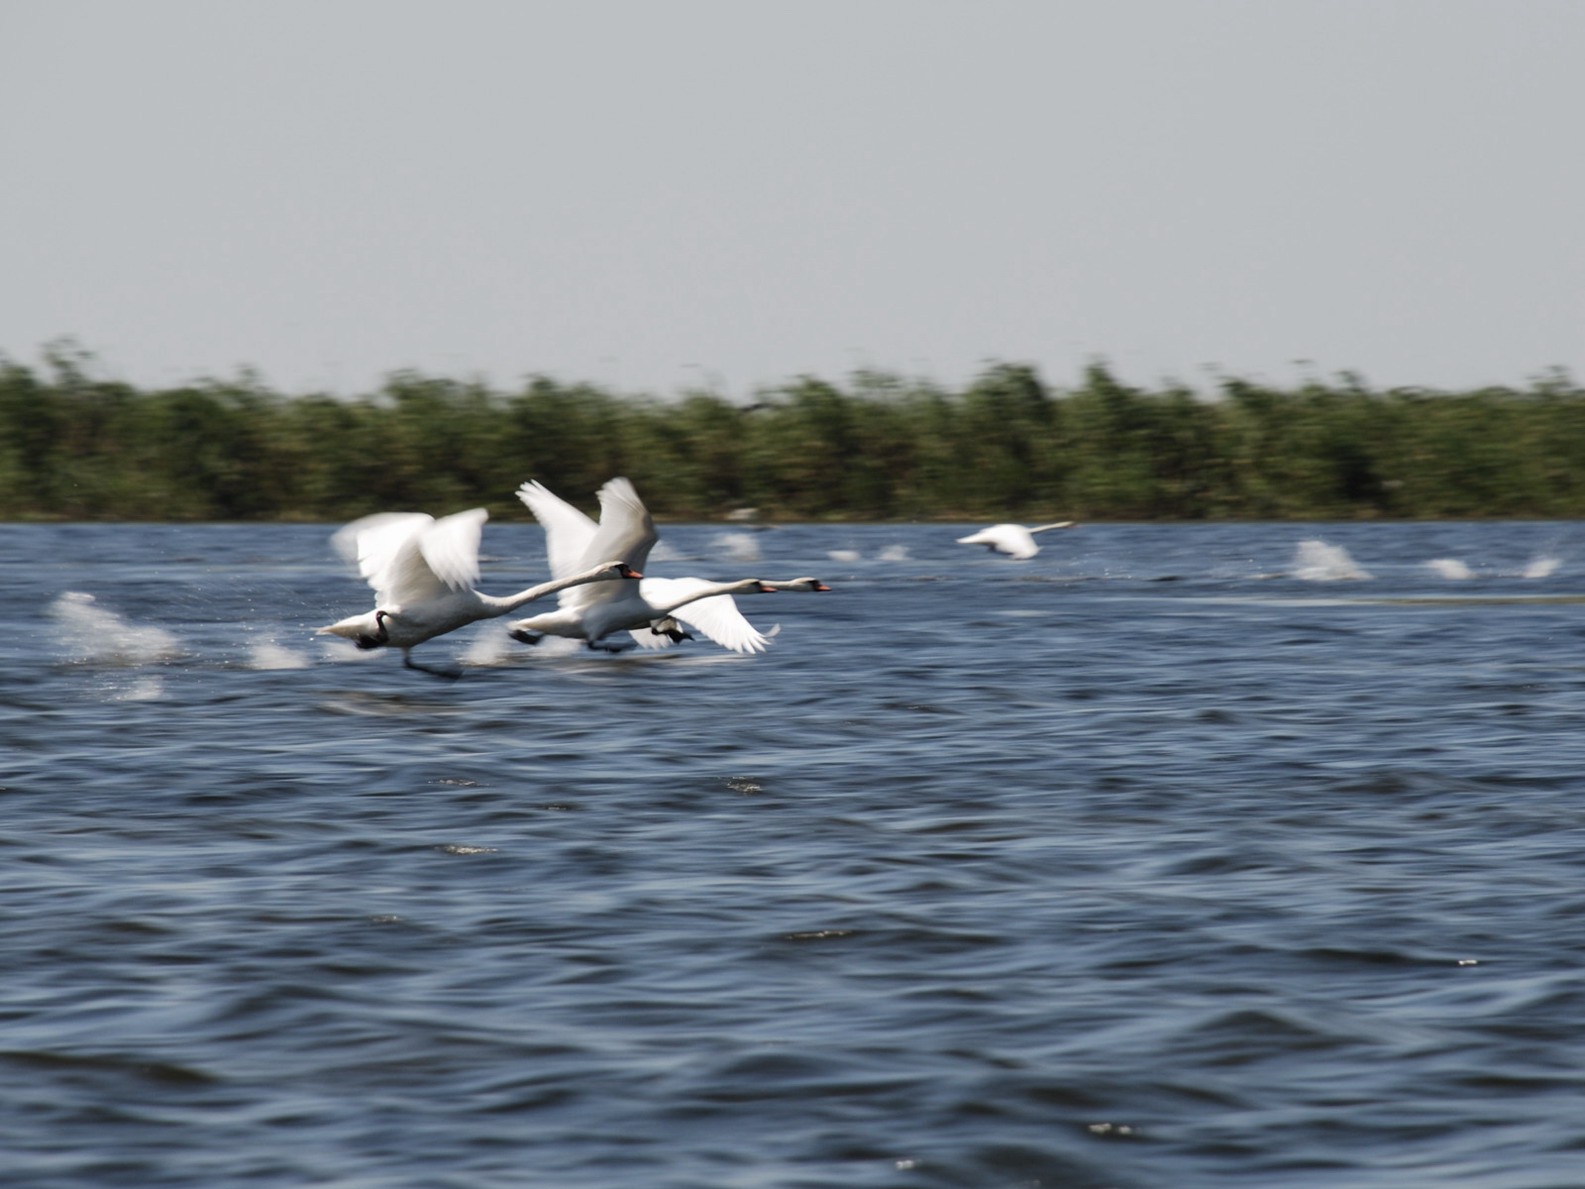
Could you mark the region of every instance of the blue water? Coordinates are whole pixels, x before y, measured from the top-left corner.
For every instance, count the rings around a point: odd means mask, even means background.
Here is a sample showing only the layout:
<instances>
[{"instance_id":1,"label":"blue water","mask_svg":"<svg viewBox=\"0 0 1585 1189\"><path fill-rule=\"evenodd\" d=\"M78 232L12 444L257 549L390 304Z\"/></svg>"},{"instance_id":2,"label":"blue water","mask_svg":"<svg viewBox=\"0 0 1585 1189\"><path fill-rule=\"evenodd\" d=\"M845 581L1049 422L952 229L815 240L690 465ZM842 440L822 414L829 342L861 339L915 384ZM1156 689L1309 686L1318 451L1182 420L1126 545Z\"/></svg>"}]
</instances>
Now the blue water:
<instances>
[{"instance_id":1,"label":"blue water","mask_svg":"<svg viewBox=\"0 0 1585 1189\"><path fill-rule=\"evenodd\" d=\"M758 627L782 626L768 654L741 658L701 641L649 656L519 646L495 622L423 645L414 657L465 670L449 683L312 636L312 628L372 605L314 526L0 526L0 860L0 1183L39 1189L266 1186L693 1189L1294 1186L1558 1189L1585 1182L1585 526L1569 524L1081 526L1021 564L952 543L962 526L799 526L729 537L720 526L666 526L654 574L825 578L834 591L739 600ZM544 578L537 527L491 523L483 588L503 593Z\"/></svg>"}]
</instances>

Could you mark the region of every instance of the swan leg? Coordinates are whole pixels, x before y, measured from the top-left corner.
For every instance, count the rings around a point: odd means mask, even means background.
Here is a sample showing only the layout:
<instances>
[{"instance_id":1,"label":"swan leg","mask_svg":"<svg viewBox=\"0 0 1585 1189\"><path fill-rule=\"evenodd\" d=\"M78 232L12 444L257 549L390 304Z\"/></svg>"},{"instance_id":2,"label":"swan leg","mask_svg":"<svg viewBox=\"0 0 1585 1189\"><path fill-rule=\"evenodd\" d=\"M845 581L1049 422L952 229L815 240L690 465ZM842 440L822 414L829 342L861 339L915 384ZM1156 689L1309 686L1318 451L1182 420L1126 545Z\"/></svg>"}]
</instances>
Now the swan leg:
<instances>
[{"instance_id":1,"label":"swan leg","mask_svg":"<svg viewBox=\"0 0 1585 1189\"><path fill-rule=\"evenodd\" d=\"M409 652L404 649L403 654L403 663L406 668L449 680L457 680L463 676L461 669L446 669L427 666L413 661Z\"/></svg>"},{"instance_id":2,"label":"swan leg","mask_svg":"<svg viewBox=\"0 0 1585 1189\"><path fill-rule=\"evenodd\" d=\"M361 650L370 650L384 646L389 642L389 632L385 621L389 613L382 610L375 610L374 617L377 630L371 634L361 634L354 638L355 646Z\"/></svg>"},{"instance_id":3,"label":"swan leg","mask_svg":"<svg viewBox=\"0 0 1585 1189\"><path fill-rule=\"evenodd\" d=\"M536 633L521 629L515 629L508 632L511 638L521 643L529 645L536 645L545 638L543 633Z\"/></svg>"},{"instance_id":4,"label":"swan leg","mask_svg":"<svg viewBox=\"0 0 1585 1189\"><path fill-rule=\"evenodd\" d=\"M681 627L675 619L669 617L651 624L650 630L652 635L665 635L674 643L679 643L685 640L693 640L697 638Z\"/></svg>"}]
</instances>

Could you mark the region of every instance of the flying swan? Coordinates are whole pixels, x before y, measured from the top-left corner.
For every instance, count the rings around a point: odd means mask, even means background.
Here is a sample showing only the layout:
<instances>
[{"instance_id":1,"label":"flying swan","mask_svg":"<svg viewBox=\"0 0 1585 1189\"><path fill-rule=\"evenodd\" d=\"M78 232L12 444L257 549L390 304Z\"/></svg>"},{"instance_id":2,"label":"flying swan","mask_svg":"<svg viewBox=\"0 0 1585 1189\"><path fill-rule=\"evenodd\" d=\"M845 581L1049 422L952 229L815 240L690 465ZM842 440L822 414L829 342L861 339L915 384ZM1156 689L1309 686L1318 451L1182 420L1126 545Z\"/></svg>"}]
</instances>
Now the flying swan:
<instances>
[{"instance_id":1,"label":"flying swan","mask_svg":"<svg viewBox=\"0 0 1585 1189\"><path fill-rule=\"evenodd\" d=\"M638 569L620 560L599 561L507 597L491 596L473 588L479 577L479 544L487 510L478 508L437 519L422 513L378 513L350 523L332 536L332 544L375 591L375 609L320 628L317 633L348 638L360 649L401 648L405 667L451 678L458 674L414 663L409 652L415 645L479 620L505 615L540 597L580 585L611 579L615 588L626 584L615 580L640 578Z\"/></svg>"},{"instance_id":2,"label":"flying swan","mask_svg":"<svg viewBox=\"0 0 1585 1189\"><path fill-rule=\"evenodd\" d=\"M558 609L508 623L509 634L522 643L537 644L546 634L584 640L590 648L616 651L629 646L602 643L611 634L626 632L644 647L660 648L690 636L679 624L687 624L725 648L742 653L761 652L771 638L753 628L738 609L732 595L772 593L780 589L830 589L812 579L778 584L751 578L722 584L698 578L646 578L636 584L601 582L566 590L560 596ZM642 570L658 537L653 520L628 479L614 477L598 491L601 514L599 524L537 482L523 483L517 494L544 527L549 564L553 576L571 572L596 557L616 557Z\"/></svg>"},{"instance_id":3,"label":"flying swan","mask_svg":"<svg viewBox=\"0 0 1585 1189\"><path fill-rule=\"evenodd\" d=\"M1074 527L1076 522L1067 521L1027 527L1022 525L1008 523L992 525L967 536L956 539L957 543L987 545L991 551L1005 554L1015 559L1024 560L1034 557L1039 551L1039 547L1033 539L1033 534L1047 531Z\"/></svg>"}]
</instances>

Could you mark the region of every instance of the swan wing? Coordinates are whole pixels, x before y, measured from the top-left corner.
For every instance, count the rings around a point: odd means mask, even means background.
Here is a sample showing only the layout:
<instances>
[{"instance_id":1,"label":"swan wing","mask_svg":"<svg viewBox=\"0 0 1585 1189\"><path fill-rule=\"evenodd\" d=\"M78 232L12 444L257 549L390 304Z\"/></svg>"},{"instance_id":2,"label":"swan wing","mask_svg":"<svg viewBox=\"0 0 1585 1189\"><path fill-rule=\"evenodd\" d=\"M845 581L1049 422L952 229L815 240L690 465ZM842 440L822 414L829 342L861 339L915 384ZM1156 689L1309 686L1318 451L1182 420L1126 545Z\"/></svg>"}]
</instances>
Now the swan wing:
<instances>
[{"instance_id":1,"label":"swan wing","mask_svg":"<svg viewBox=\"0 0 1585 1189\"><path fill-rule=\"evenodd\" d=\"M416 563L404 578L416 584L425 584L432 581L421 572L424 568L440 586L454 590L467 590L476 585L480 576L479 553L483 525L489 517L485 508L476 508L443 517L421 532L418 541L422 569Z\"/></svg>"},{"instance_id":2,"label":"swan wing","mask_svg":"<svg viewBox=\"0 0 1585 1189\"><path fill-rule=\"evenodd\" d=\"M545 534L548 564L553 578L568 577L580 570L580 563L587 554L589 545L595 538L598 526L590 517L560 498L536 481L529 481L521 485L516 493L542 526Z\"/></svg>"},{"instance_id":3,"label":"swan wing","mask_svg":"<svg viewBox=\"0 0 1585 1189\"><path fill-rule=\"evenodd\" d=\"M1033 557L1039 550L1028 530L1018 524L998 524L980 530L967 536L956 539L957 543L985 545L995 550L1019 559Z\"/></svg>"},{"instance_id":4,"label":"swan wing","mask_svg":"<svg viewBox=\"0 0 1585 1189\"><path fill-rule=\"evenodd\" d=\"M384 601L389 593L396 602L394 591L401 585L400 576L411 564L411 558L417 555L419 536L434 523L433 517L422 513L379 513L359 519L338 530L331 538L332 545L341 556L357 568L358 572L377 593L378 601Z\"/></svg>"},{"instance_id":5,"label":"swan wing","mask_svg":"<svg viewBox=\"0 0 1585 1189\"><path fill-rule=\"evenodd\" d=\"M627 479L616 477L600 488L601 519L574 568L582 570L613 560L620 560L641 572L657 537L652 518ZM588 609L600 604L611 604L633 600L635 613L643 610L636 605L639 596L630 582L615 580L595 582L565 590L558 595L562 607Z\"/></svg>"},{"instance_id":6,"label":"swan wing","mask_svg":"<svg viewBox=\"0 0 1585 1189\"><path fill-rule=\"evenodd\" d=\"M650 551L659 539L653 519L628 479L617 477L607 482L598 493L601 506L601 519L597 530L581 560L583 567L592 566L611 559L618 559L641 571L647 563Z\"/></svg>"},{"instance_id":7,"label":"swan wing","mask_svg":"<svg viewBox=\"0 0 1585 1189\"><path fill-rule=\"evenodd\" d=\"M673 618L694 628L721 646L740 653L756 653L765 651L771 638L754 628L745 618L731 595L721 594L696 599L674 607L670 614ZM646 602L658 607L671 605L697 591L715 588L717 584L698 578L647 578L640 581L640 591Z\"/></svg>"}]
</instances>

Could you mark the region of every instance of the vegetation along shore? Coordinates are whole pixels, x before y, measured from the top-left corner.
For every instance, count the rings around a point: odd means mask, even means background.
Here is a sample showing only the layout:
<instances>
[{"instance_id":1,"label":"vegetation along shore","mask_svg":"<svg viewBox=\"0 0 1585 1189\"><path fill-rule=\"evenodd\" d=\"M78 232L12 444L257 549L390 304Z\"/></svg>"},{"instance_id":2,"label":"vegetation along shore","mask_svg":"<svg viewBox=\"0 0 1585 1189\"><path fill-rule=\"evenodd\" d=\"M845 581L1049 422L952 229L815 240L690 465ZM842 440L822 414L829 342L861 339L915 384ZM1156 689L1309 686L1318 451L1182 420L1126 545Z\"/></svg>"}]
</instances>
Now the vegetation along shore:
<instances>
[{"instance_id":1,"label":"vegetation along shore","mask_svg":"<svg viewBox=\"0 0 1585 1189\"><path fill-rule=\"evenodd\" d=\"M0 358L0 518L179 521L291 519L337 521L389 508L444 512L481 503L502 516L521 514L512 493L526 477L569 491L592 492L613 474L630 477L659 517L710 520L749 507L768 520L1585 518L1585 390L1561 371L1512 386L1453 392L1408 388L1373 390L1349 374L1283 388L1228 375L1204 393L1185 386L1134 387L1096 363L1072 387L1053 386L1029 365L994 363L959 391L886 373L859 370L840 383L806 376L738 400L701 389L669 398L614 393L594 385L535 376L504 392L481 383L403 372L392 374L377 392L353 398L274 393L250 375L146 391L99 375L86 352L53 345L39 368Z\"/></svg>"}]
</instances>

